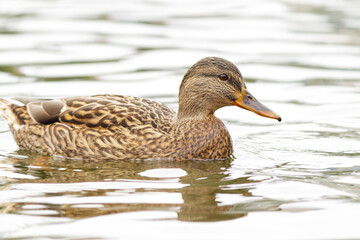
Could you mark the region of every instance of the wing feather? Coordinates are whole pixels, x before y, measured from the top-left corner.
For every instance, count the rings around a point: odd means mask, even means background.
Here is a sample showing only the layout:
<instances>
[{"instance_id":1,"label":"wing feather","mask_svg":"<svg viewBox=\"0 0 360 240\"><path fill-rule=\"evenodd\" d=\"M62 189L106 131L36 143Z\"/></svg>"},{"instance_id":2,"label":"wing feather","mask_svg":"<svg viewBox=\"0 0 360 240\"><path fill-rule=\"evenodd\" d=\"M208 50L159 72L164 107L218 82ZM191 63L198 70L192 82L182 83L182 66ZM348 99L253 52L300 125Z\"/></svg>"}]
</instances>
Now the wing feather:
<instances>
[{"instance_id":1,"label":"wing feather","mask_svg":"<svg viewBox=\"0 0 360 240\"><path fill-rule=\"evenodd\" d=\"M129 131L132 133L144 134L149 133L165 133L169 131L171 121L175 115L175 111L163 104L151 100L133 97L116 95L95 95L97 96L68 98L63 99L64 107L59 116L59 121L73 127L86 127L96 129L105 129L113 131Z\"/></svg>"}]
</instances>

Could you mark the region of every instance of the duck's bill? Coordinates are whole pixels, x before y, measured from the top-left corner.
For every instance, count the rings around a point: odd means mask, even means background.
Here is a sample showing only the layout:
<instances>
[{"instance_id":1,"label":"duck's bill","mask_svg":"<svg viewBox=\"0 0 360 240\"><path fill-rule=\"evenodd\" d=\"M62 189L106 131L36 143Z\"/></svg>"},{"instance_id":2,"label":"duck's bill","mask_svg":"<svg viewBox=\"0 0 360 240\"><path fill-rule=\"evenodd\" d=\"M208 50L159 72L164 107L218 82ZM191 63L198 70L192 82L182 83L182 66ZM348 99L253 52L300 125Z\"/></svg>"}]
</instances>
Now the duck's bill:
<instances>
[{"instance_id":1,"label":"duck's bill","mask_svg":"<svg viewBox=\"0 0 360 240\"><path fill-rule=\"evenodd\" d=\"M244 95L233 101L233 104L237 106L253 112L261 116L267 117L269 118L276 119L281 122L281 117L275 113L267 107L254 98L246 89Z\"/></svg>"}]
</instances>

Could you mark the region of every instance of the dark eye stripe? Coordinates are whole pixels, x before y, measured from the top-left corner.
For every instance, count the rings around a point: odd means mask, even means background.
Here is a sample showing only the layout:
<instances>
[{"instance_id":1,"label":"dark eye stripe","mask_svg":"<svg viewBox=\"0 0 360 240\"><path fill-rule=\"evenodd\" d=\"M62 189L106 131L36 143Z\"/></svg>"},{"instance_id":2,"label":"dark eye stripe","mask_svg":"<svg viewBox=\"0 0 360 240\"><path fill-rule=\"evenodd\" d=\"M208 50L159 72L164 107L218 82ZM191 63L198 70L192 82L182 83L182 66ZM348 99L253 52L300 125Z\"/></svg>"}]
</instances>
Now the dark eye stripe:
<instances>
[{"instance_id":1,"label":"dark eye stripe","mask_svg":"<svg viewBox=\"0 0 360 240\"><path fill-rule=\"evenodd\" d=\"M233 80L231 77L229 80L230 85L231 84L232 85L241 92L242 90L242 86L240 81Z\"/></svg>"}]
</instances>

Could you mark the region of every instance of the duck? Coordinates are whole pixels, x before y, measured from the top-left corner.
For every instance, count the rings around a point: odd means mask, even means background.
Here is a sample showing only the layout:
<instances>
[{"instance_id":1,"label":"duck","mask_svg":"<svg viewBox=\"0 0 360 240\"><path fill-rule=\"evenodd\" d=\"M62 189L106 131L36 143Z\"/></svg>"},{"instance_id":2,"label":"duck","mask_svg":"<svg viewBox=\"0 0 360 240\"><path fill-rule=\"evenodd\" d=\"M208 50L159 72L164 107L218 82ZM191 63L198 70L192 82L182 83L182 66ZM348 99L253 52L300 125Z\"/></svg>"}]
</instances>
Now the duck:
<instances>
[{"instance_id":1,"label":"duck","mask_svg":"<svg viewBox=\"0 0 360 240\"><path fill-rule=\"evenodd\" d=\"M207 57L200 60L188 69L181 82L178 97L178 112L159 102L138 97L106 94L102 95L71 97L47 100L14 98L16 101L5 99L0 99L0 114L8 123L11 132L16 142L20 148L30 150L45 155L51 155L74 159L111 160L143 160L147 159L158 160L215 160L226 159L232 156L233 152L231 136L224 123L214 115L215 111L225 106L236 106L253 112L261 116L281 121L281 117L260 102L249 92L239 69L231 62L219 57Z\"/></svg>"}]
</instances>

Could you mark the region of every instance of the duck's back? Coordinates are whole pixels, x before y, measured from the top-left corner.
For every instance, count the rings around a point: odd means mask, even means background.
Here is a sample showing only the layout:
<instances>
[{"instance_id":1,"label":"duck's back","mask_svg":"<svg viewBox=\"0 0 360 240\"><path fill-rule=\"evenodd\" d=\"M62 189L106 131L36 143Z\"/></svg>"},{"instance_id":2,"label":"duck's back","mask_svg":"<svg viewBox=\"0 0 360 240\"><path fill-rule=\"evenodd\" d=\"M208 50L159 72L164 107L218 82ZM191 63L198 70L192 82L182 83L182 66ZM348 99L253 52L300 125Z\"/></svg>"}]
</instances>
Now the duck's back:
<instances>
[{"instance_id":1,"label":"duck's back","mask_svg":"<svg viewBox=\"0 0 360 240\"><path fill-rule=\"evenodd\" d=\"M97 96L85 97L75 97L62 99L64 106L58 118L60 122L75 127L85 127L91 129L117 131L124 132L128 131L134 134L141 129L143 130L150 129L155 133L168 133L172 120L176 113L175 111L163 104L151 100L140 98L127 96L113 95L95 95Z\"/></svg>"}]
</instances>

